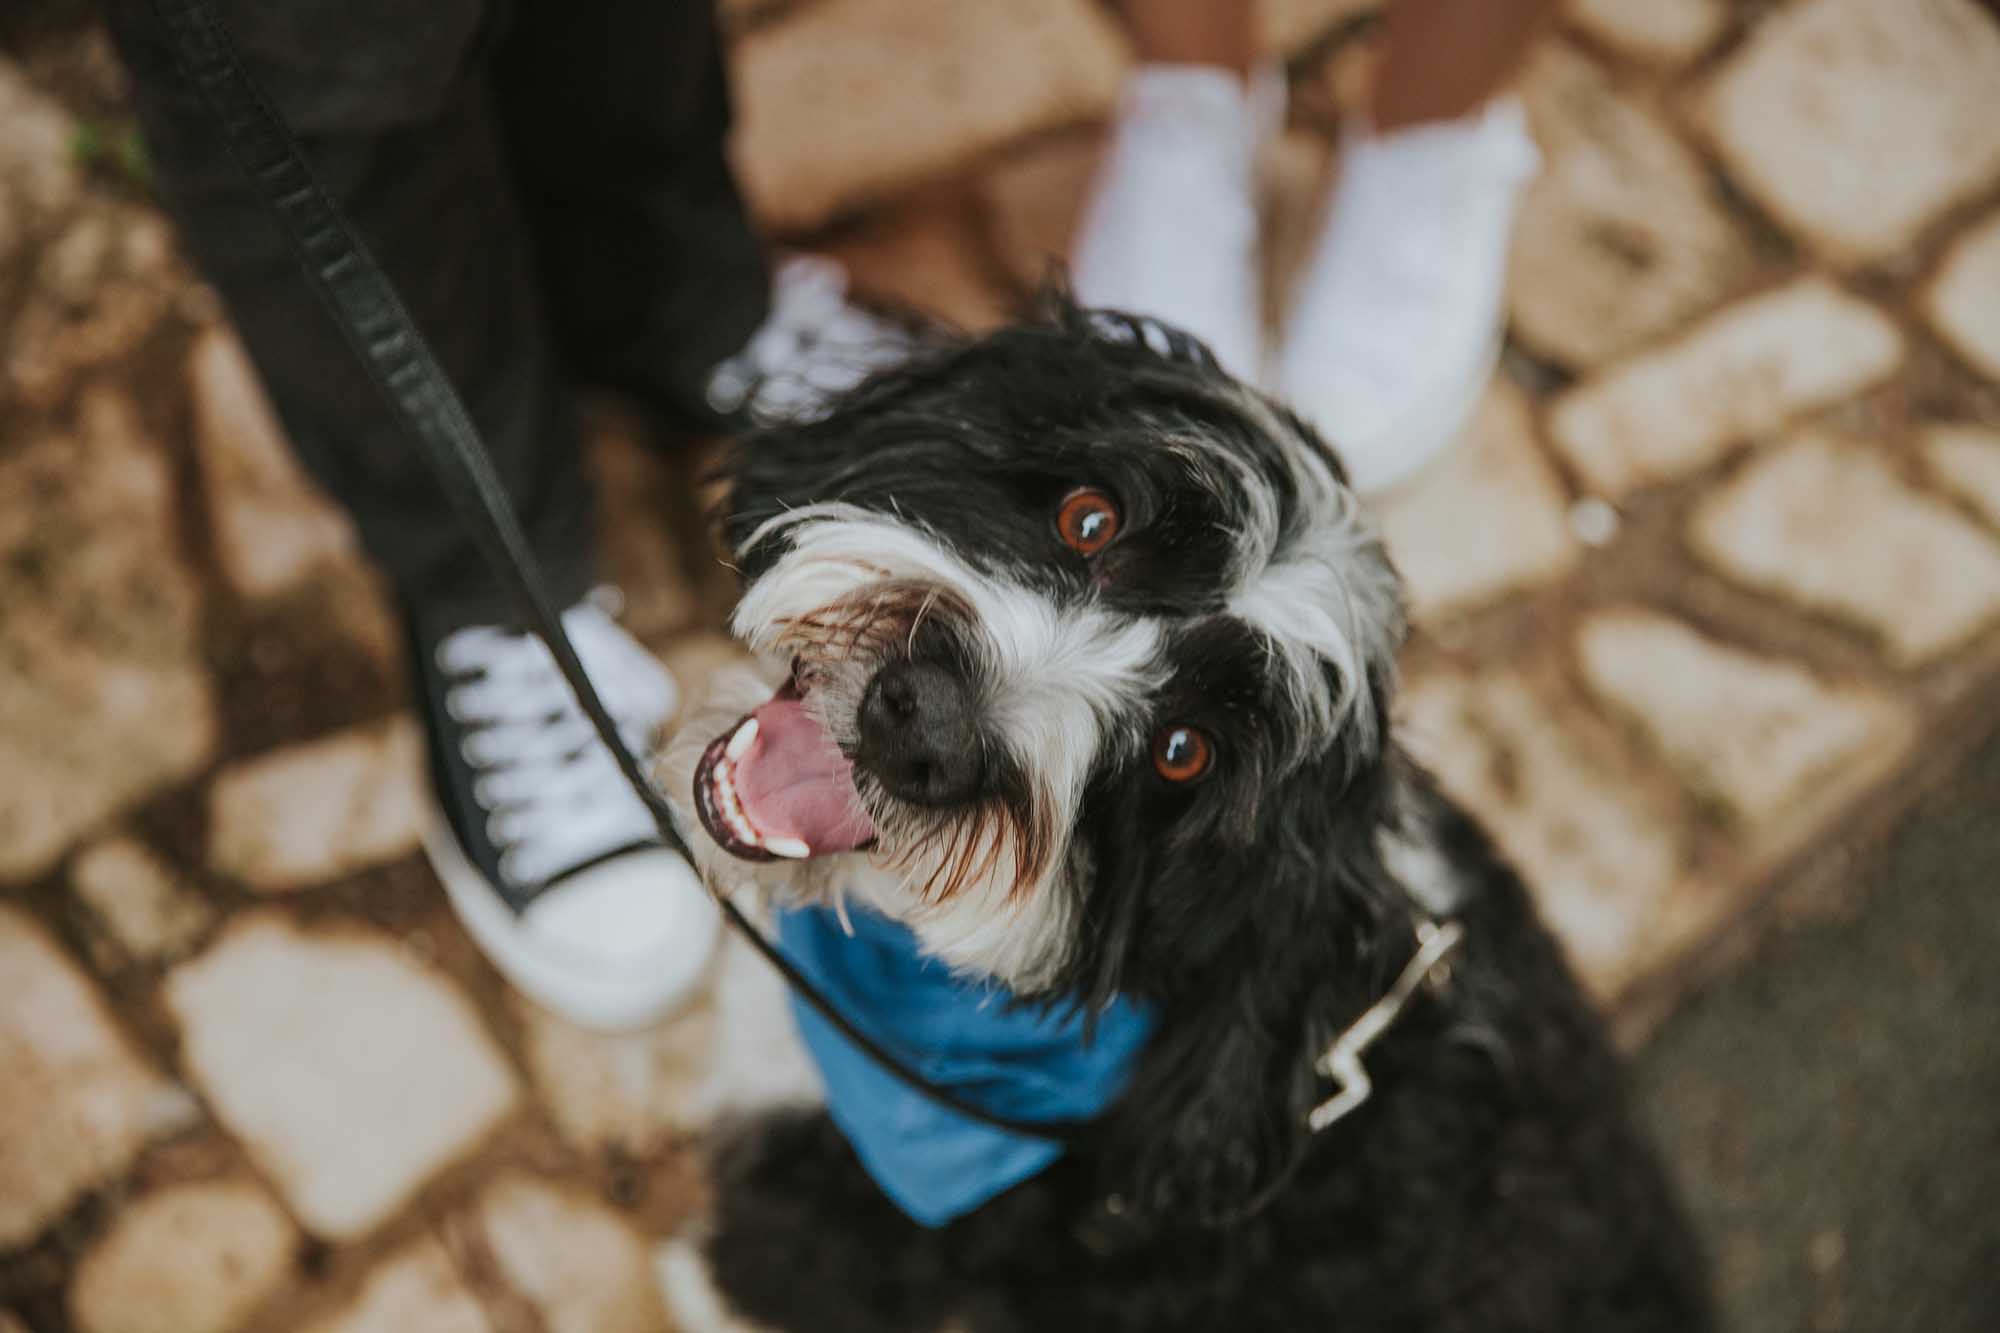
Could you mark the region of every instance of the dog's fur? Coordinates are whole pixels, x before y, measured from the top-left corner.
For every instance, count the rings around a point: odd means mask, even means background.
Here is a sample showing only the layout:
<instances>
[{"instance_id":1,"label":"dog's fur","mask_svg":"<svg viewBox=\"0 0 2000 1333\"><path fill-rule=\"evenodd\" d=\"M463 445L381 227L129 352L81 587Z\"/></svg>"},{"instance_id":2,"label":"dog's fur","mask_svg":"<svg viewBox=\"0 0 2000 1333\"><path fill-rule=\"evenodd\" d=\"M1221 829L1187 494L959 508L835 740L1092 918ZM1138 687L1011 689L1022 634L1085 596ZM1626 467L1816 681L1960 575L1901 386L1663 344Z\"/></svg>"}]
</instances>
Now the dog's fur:
<instances>
[{"instance_id":1,"label":"dog's fur","mask_svg":"<svg viewBox=\"0 0 2000 1333\"><path fill-rule=\"evenodd\" d=\"M735 1128L718 1152L705 1259L732 1309L760 1325L803 1333L1054 1330L1502 1330L1687 1333L1710 1326L1702 1266L1677 1202L1628 1114L1617 1059L1513 870L1395 743L1388 724L1402 619L1394 574L1330 451L1295 415L1225 376L1195 341L1154 324L1054 304L1042 322L937 347L862 387L823 422L764 434L735 454L723 531L748 582L735 628L759 654L801 673L826 731L852 753L860 696L883 663L918 654L968 681L988 759L977 795L947 807L900 804L859 764L855 781L881 836L867 852L752 867L703 842L714 869L796 901L853 896L910 924L929 952L1036 1002L1134 996L1156 1007L1160 1023L1128 1087L1081 1149L967 1217L935 1232L916 1227L880 1194L823 1111L772 1112ZM1456 919L1466 934L1445 986L1421 993L1366 1058L1376 1092L1360 1110L1315 1136L1305 1118L1331 1092L1312 1062L1403 969L1423 917ZM1117 497L1123 525L1113 545L1088 560L1058 541L1053 514L1079 485ZM1216 741L1215 771L1184 787L1155 775L1148 740L1163 723L1201 725Z\"/></svg>"}]
</instances>

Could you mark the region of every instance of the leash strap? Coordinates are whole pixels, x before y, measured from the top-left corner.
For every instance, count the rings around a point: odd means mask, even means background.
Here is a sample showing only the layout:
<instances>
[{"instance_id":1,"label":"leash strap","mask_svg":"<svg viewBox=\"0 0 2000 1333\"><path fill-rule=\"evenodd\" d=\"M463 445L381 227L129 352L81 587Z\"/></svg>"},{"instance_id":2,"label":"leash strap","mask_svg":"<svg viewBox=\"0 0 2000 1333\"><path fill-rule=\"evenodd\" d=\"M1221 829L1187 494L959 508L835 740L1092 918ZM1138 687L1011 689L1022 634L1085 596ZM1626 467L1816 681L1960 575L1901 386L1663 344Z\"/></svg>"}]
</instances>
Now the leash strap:
<instances>
[{"instance_id":1,"label":"leash strap","mask_svg":"<svg viewBox=\"0 0 2000 1333\"><path fill-rule=\"evenodd\" d=\"M695 864L669 805L625 743L576 656L503 488L463 404L385 274L322 186L280 115L246 68L211 0L152 0L182 73L200 93L233 156L282 227L309 285L409 436L421 451L492 569L548 648L588 719L651 814L665 843ZM1084 1138L1089 1121L1028 1121L994 1113L925 1078L857 1025L756 928L731 900L703 881L729 922L816 1012L868 1057L904 1084L957 1114L1013 1134L1073 1145Z\"/></svg>"}]
</instances>

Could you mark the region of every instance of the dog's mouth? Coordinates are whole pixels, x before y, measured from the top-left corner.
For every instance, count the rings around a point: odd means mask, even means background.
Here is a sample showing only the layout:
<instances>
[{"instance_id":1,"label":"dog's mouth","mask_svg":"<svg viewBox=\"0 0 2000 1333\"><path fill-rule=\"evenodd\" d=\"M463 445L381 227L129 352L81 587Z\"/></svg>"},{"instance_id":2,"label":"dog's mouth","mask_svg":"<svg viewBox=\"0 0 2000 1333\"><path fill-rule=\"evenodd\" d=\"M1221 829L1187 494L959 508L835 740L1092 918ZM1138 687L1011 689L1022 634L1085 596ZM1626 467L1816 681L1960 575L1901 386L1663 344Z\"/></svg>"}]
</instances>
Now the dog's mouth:
<instances>
[{"instance_id":1,"label":"dog's mouth","mask_svg":"<svg viewBox=\"0 0 2000 1333\"><path fill-rule=\"evenodd\" d=\"M766 701L709 744L697 766L693 781L695 809L710 838L731 854L744 860L803 859L851 851L873 841L876 831L854 784L852 764L813 714L795 676Z\"/></svg>"}]
</instances>

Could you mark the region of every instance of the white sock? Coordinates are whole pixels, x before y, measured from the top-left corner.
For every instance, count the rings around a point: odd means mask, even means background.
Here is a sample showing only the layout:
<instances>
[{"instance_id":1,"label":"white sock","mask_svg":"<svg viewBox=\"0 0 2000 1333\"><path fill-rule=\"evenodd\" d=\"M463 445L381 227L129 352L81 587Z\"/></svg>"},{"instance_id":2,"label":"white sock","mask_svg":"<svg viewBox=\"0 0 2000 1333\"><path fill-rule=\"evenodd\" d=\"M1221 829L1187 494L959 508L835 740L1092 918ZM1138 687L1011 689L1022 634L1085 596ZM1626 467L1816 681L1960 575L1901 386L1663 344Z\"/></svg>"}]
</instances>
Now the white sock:
<instances>
[{"instance_id":1,"label":"white sock","mask_svg":"<svg viewBox=\"0 0 2000 1333\"><path fill-rule=\"evenodd\" d=\"M1329 438L1361 491L1382 491L1405 479L1456 438L1475 408L1499 349L1509 245L1518 195L1540 163L1518 102L1505 98L1463 119L1378 134L1356 125L1344 139L1339 177L1322 231L1298 290L1276 365L1276 388Z\"/></svg>"},{"instance_id":2,"label":"white sock","mask_svg":"<svg viewBox=\"0 0 2000 1333\"><path fill-rule=\"evenodd\" d=\"M1261 369L1263 342L1258 283L1258 170L1260 150L1280 126L1284 95L1282 71L1265 69L1247 80L1217 66L1145 65L1130 76L1074 242L1071 263L1074 292L1082 302L1160 318L1203 339L1228 371L1253 380Z\"/></svg>"}]
</instances>

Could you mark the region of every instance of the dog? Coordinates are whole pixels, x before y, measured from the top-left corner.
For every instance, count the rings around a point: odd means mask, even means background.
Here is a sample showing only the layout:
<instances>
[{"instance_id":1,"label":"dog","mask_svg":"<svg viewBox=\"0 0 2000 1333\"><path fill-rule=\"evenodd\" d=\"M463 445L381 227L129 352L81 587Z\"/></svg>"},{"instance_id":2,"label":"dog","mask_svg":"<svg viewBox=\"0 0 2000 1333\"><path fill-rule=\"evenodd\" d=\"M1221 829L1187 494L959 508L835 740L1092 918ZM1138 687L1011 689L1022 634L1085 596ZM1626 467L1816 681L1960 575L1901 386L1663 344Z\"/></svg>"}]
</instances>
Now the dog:
<instances>
[{"instance_id":1,"label":"dog","mask_svg":"<svg viewBox=\"0 0 2000 1333\"><path fill-rule=\"evenodd\" d=\"M1055 1145L957 1120L819 1033L826 1104L753 1112L719 1134L697 1263L709 1317L801 1333L1255 1330L1691 1332L1713 1325L1703 1261L1674 1193L1628 1111L1618 1059L1514 869L1401 747L1389 721L1404 621L1397 578L1333 451L1292 411L1225 375L1197 340L1157 322L1054 300L1038 319L978 338L940 341L852 392L824 419L751 437L730 457L720 531L745 581L732 629L782 684L738 684L705 725L686 726L667 763L706 873L772 904L834 992L926 1072L947 1079L963 1053L925 1048L934 999L839 986L850 953L883 948L975 1029L1007 1029L959 1090L1002 1109L1062 1105L1074 1129ZM1021 1096L1016 1039L1066 1071Z\"/></svg>"}]
</instances>

